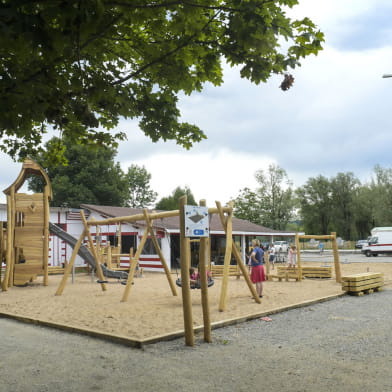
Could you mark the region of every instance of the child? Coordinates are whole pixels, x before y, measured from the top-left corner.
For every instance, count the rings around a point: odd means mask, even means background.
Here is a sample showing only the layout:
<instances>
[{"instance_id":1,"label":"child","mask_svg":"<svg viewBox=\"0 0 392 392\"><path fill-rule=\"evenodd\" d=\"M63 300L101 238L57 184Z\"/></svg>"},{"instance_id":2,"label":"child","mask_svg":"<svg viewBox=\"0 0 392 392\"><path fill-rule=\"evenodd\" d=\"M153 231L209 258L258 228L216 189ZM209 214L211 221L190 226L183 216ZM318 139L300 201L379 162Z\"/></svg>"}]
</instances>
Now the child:
<instances>
[{"instance_id":1,"label":"child","mask_svg":"<svg viewBox=\"0 0 392 392\"><path fill-rule=\"evenodd\" d=\"M296 246L292 245L289 250L288 257L288 268L295 268L296 263L296 259L297 253Z\"/></svg>"},{"instance_id":2,"label":"child","mask_svg":"<svg viewBox=\"0 0 392 392\"><path fill-rule=\"evenodd\" d=\"M198 278L198 273L196 273L195 268L191 267L189 270L190 278L190 283L191 287L196 285Z\"/></svg>"}]
</instances>

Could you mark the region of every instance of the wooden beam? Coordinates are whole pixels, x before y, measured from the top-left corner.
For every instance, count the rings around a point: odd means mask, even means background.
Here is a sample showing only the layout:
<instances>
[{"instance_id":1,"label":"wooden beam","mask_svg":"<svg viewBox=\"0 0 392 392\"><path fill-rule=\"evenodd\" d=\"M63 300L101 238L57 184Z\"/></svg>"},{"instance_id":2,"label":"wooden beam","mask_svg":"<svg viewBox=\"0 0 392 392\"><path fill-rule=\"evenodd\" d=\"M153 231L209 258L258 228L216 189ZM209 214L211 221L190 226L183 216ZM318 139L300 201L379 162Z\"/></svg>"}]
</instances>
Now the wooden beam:
<instances>
[{"instance_id":1,"label":"wooden beam","mask_svg":"<svg viewBox=\"0 0 392 392\"><path fill-rule=\"evenodd\" d=\"M48 271L49 249L49 236L50 238L49 229L50 213L49 202L50 196L51 198L50 184L46 184L44 190L43 198L44 208L43 224L44 224L43 248L43 261L44 275L43 282L44 286L48 286Z\"/></svg>"},{"instance_id":2,"label":"wooden beam","mask_svg":"<svg viewBox=\"0 0 392 392\"><path fill-rule=\"evenodd\" d=\"M341 283L341 271L340 266L339 255L336 237L336 232L332 232L331 235L333 237L332 240L333 249L334 259L335 272L336 280L337 283Z\"/></svg>"},{"instance_id":3,"label":"wooden beam","mask_svg":"<svg viewBox=\"0 0 392 392\"><path fill-rule=\"evenodd\" d=\"M129 216L115 217L97 221L90 221L86 223L90 226L93 225L103 225L114 224L123 222L127 222L144 221L144 214L134 214L136 215ZM179 216L179 210L174 210L170 211L166 211L148 213L151 220L160 219L170 217L174 217ZM209 214L218 213L217 208L209 208L208 211ZM227 207L223 207L223 212L228 212L231 210Z\"/></svg>"},{"instance_id":4,"label":"wooden beam","mask_svg":"<svg viewBox=\"0 0 392 392\"><path fill-rule=\"evenodd\" d=\"M237 264L239 266L243 276L253 297L257 303L261 304L261 301L257 293L255 288L250 279L249 274L247 268L244 264L241 255L234 242L232 244L232 252L235 258L236 258ZM223 213L224 209L222 208L218 208L218 213L220 217L223 228L225 231L227 236L226 228L227 224L227 220ZM221 204L217 202L219 206Z\"/></svg>"},{"instance_id":5,"label":"wooden beam","mask_svg":"<svg viewBox=\"0 0 392 392\"><path fill-rule=\"evenodd\" d=\"M137 263L139 262L139 259L145 244L148 237L148 228L146 228L140 243L138 247L134 257L131 263L130 264L130 269L128 275L127 283L126 284L121 302L126 302L128 299L131 288L132 282L133 284L134 275Z\"/></svg>"},{"instance_id":6,"label":"wooden beam","mask_svg":"<svg viewBox=\"0 0 392 392\"><path fill-rule=\"evenodd\" d=\"M85 215L83 209L82 211L81 209L80 214L83 224L89 243L90 250L92 253L95 260L95 266L98 277L98 278L101 282L101 287L102 291L106 291L106 284L104 283L105 279L103 274L99 257L97 253L97 249L94 245L93 241Z\"/></svg>"},{"instance_id":7,"label":"wooden beam","mask_svg":"<svg viewBox=\"0 0 392 392\"><path fill-rule=\"evenodd\" d=\"M302 279L302 266L301 259L300 244L299 237L298 233L296 233L295 238L296 249L297 257L298 275L298 281L301 281Z\"/></svg>"},{"instance_id":8,"label":"wooden beam","mask_svg":"<svg viewBox=\"0 0 392 392\"><path fill-rule=\"evenodd\" d=\"M206 266L208 262L208 248L209 238L207 237L200 238L199 259L199 270L201 289L201 299L203 315L204 333L204 341L209 343L212 342L211 333L211 325L209 304L208 293L208 288L207 273ZM206 205L206 200L200 200L200 206L205 207Z\"/></svg>"},{"instance_id":9,"label":"wooden beam","mask_svg":"<svg viewBox=\"0 0 392 392\"><path fill-rule=\"evenodd\" d=\"M184 321L185 343L188 346L194 346L194 333L193 326L192 305L190 289L190 276L189 272L190 264L190 247L189 238L185 238L185 213L184 209L187 202L187 198L185 194L179 200L180 235L180 251L181 283Z\"/></svg>"},{"instance_id":10,"label":"wooden beam","mask_svg":"<svg viewBox=\"0 0 392 392\"><path fill-rule=\"evenodd\" d=\"M299 238L302 239L318 239L331 240L333 239L333 235L332 234L330 235L299 235Z\"/></svg>"},{"instance_id":11,"label":"wooden beam","mask_svg":"<svg viewBox=\"0 0 392 392\"><path fill-rule=\"evenodd\" d=\"M161 250L157 239L152 226L152 222L147 211L147 209L144 210L145 219L147 223L148 230L151 236L152 241L157 252L159 256L165 271L166 276L170 286L173 296L177 296L177 292L176 287L171 275L171 272L167 264L164 256Z\"/></svg>"},{"instance_id":12,"label":"wooden beam","mask_svg":"<svg viewBox=\"0 0 392 392\"><path fill-rule=\"evenodd\" d=\"M64 274L61 281L55 294L56 296L60 296L63 292L64 291L67 280L72 270L75 260L77 256L82 243L86 235L86 230L84 229L77 242L73 249L73 252L70 260L66 266L65 269Z\"/></svg>"},{"instance_id":13,"label":"wooden beam","mask_svg":"<svg viewBox=\"0 0 392 392\"><path fill-rule=\"evenodd\" d=\"M219 311L222 312L226 310L227 298L228 283L229 275L229 269L232 253L232 211L228 213L227 217L224 217L220 202L216 202L217 207L220 212L219 212L221 220L225 221L226 243L224 262L223 274L222 281L221 293L219 305Z\"/></svg>"}]
</instances>

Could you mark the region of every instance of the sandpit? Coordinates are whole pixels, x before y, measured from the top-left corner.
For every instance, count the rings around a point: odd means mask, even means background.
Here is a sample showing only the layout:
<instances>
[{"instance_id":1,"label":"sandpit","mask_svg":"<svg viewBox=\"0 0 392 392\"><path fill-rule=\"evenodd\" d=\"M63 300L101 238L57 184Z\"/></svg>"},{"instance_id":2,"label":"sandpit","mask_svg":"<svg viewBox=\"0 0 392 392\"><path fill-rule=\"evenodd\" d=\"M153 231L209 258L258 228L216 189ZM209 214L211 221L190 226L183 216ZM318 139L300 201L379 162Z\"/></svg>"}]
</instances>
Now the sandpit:
<instances>
[{"instance_id":1,"label":"sandpit","mask_svg":"<svg viewBox=\"0 0 392 392\"><path fill-rule=\"evenodd\" d=\"M177 296L172 295L166 276L160 273L144 272L143 277L135 278L135 283L131 289L128 302L121 302L125 286L114 280L107 285L107 291L102 291L101 286L87 274L77 274L73 284L70 277L62 296L54 296L62 276L49 276L49 286L43 287L41 278L26 287L12 287L8 291L0 293L0 313L6 316L12 315L32 321L40 321L44 324L57 326L64 325L69 329L88 331L108 337L112 336L130 342L145 342L157 340L168 335L182 335L184 327L181 289L177 286ZM208 289L211 322L217 324L226 320L244 319L275 313L280 310L344 294L340 285L334 279L305 279L299 283L293 280L288 282L269 281L264 283L264 294L261 304L257 304L252 298L248 287L243 278L230 277L228 286L227 311L219 312L218 308L221 291L222 278L215 278L215 285ZM352 263L340 265L342 275L369 271L383 273L386 286L392 283L392 263ZM191 290L193 311L193 323L195 327L203 326L203 322L200 290ZM177 274L173 274L174 281Z\"/></svg>"}]
</instances>

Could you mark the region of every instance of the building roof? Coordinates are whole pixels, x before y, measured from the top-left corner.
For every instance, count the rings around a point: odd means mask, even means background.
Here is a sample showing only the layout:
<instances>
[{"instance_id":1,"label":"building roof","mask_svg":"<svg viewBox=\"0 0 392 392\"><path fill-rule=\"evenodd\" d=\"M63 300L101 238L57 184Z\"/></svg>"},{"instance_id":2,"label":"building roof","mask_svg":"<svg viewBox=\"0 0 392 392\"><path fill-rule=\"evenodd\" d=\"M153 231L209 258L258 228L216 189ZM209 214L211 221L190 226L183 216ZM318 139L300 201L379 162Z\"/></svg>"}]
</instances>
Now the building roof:
<instances>
[{"instance_id":1,"label":"building roof","mask_svg":"<svg viewBox=\"0 0 392 392\"><path fill-rule=\"evenodd\" d=\"M233 234L244 234L262 236L294 236L296 232L280 231L272 229L241 219L233 217L232 224L232 230ZM130 216L143 213L143 209L139 208L120 207L108 206L103 206L87 204L82 204L80 207L87 210L96 212L105 218L115 218L124 216ZM155 228L162 229L170 233L178 233L180 225L178 217L167 217L154 220L153 225ZM210 233L217 234L224 233L224 231L218 214L212 214L210 221ZM145 226L144 221L139 221L133 224L143 226ZM156 209L154 212L158 212Z\"/></svg>"}]
</instances>

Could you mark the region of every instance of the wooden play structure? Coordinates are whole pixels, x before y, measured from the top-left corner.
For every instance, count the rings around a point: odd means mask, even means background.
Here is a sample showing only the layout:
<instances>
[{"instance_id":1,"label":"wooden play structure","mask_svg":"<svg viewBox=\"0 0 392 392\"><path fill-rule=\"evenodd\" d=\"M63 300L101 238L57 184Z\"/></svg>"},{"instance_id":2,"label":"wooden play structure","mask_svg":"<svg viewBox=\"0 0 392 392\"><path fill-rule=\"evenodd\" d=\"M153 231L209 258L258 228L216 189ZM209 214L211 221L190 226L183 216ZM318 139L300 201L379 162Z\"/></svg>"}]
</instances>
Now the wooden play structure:
<instances>
[{"instance_id":1,"label":"wooden play structure","mask_svg":"<svg viewBox=\"0 0 392 392\"><path fill-rule=\"evenodd\" d=\"M275 274L270 272L270 267L268 259L266 257L266 270L267 280L273 280L274 278L280 281L284 280L287 281L291 279L298 281L301 281L304 277L323 278L328 278L332 277L332 267L324 266L303 267L301 262L300 243L300 239L309 239L330 240L332 241L335 275L337 284L341 282L341 273L338 249L336 238L336 233L334 231L329 235L301 235L297 234L295 238L295 243L297 251L297 265L295 268L291 268L284 266L278 266Z\"/></svg>"},{"instance_id":2,"label":"wooden play structure","mask_svg":"<svg viewBox=\"0 0 392 392\"><path fill-rule=\"evenodd\" d=\"M7 197L7 228L5 245L6 249L6 267L2 284L2 290L6 290L13 285L24 285L33 280L39 275L43 275L43 281L44 285L48 285L48 255L49 233L49 202L52 197L52 193L50 181L47 175L40 165L29 159L24 161L21 171L13 184L3 191ZM28 177L33 175L41 177L44 185L42 193L28 194L18 192Z\"/></svg>"},{"instance_id":3,"label":"wooden play structure","mask_svg":"<svg viewBox=\"0 0 392 392\"><path fill-rule=\"evenodd\" d=\"M180 210L156 212L149 213L146 208L142 214L104 219L87 221L82 210L80 213L84 227L83 231L74 247L71 258L66 268L62 279L55 295L62 295L80 247L87 236L89 248L94 257L99 282L103 291L107 289L105 280L102 271L102 257L93 241L90 231L91 226L101 226L126 222L130 223L144 220L146 228L135 254L130 253L130 264L128 276L121 301L125 303L128 299L141 253L148 237L150 236L164 268L173 296L177 295L176 287L171 275L171 272L159 246L153 227L153 220L162 218L179 216L180 222L181 285L184 315L185 339L187 345L194 345L189 269L190 265L190 238L184 236L185 230L183 221L184 207L187 199L180 198ZM221 222L226 234L226 248L222 276L222 286L219 307L219 311L225 311L227 300L228 281L230 268L230 259L234 256L254 299L257 303L261 302L249 277L247 269L242 260L240 253L232 239L232 216L233 206L223 207L216 201L217 208L208 208L208 214L219 214ZM204 328L206 341L211 341L208 302L208 287L206 269L209 264L208 250L209 238L200 238L200 252L199 270L201 278L201 292L204 318L205 322ZM205 201L201 201L201 205L205 205Z\"/></svg>"}]
</instances>

